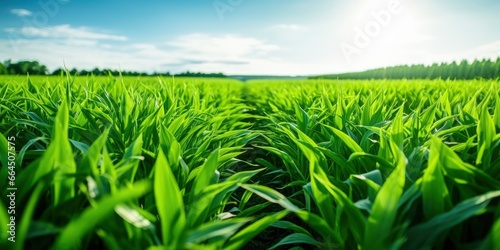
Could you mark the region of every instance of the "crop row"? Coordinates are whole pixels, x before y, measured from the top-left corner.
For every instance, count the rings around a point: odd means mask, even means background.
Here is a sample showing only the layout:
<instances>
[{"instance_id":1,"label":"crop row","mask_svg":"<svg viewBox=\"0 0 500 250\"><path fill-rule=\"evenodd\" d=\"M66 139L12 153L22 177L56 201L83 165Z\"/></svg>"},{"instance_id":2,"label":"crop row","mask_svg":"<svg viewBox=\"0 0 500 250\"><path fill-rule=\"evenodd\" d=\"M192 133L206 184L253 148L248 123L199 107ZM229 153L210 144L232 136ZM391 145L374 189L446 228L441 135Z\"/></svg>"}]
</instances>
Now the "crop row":
<instances>
[{"instance_id":1,"label":"crop row","mask_svg":"<svg viewBox=\"0 0 500 250\"><path fill-rule=\"evenodd\" d=\"M494 249L500 247L500 208L498 204L500 193L500 85L498 81L254 81L246 83L231 80L209 79L189 79L86 77L33 77L26 79L4 77L0 82L0 172L2 199L0 203L0 245L20 249L28 248L79 249L99 248L118 249L236 249L247 247L339 249L410 249L451 247ZM14 137L16 146L16 243L9 241L8 195L8 139ZM281 237L267 237L271 233Z\"/></svg>"}]
</instances>

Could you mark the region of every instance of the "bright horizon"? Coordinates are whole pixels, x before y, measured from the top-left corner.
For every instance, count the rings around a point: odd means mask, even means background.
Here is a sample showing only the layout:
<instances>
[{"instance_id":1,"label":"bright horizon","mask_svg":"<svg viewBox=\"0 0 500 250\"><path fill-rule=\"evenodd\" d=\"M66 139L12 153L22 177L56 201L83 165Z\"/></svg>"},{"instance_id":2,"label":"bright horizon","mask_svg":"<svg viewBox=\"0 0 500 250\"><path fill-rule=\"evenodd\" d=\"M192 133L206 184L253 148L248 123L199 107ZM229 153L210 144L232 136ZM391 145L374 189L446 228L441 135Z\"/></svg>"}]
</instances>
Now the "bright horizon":
<instances>
[{"instance_id":1,"label":"bright horizon","mask_svg":"<svg viewBox=\"0 0 500 250\"><path fill-rule=\"evenodd\" d=\"M51 71L65 64L68 68L91 69L96 67L137 71L178 73L186 71L207 72L220 72L230 75L311 75L348 72L405 64L424 64L488 58L495 59L500 56L500 33L497 26L500 21L500 2L492 0L466 1L438 1L423 0L419 1L371 0L339 1L319 0L312 4L297 0L286 1L204 0L162 2L158 1L125 1L69 0L15 1L9 0L0 3L0 60L36 60L48 66Z\"/></svg>"}]
</instances>

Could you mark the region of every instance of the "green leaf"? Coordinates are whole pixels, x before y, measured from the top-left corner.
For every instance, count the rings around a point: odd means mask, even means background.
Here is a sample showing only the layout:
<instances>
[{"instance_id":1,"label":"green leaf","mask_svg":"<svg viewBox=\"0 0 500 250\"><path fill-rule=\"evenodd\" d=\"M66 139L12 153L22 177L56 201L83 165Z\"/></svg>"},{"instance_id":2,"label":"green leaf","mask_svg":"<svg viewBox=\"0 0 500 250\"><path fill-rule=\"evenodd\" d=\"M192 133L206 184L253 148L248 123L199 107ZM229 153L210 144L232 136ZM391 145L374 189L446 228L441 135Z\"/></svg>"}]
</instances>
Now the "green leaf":
<instances>
[{"instance_id":1,"label":"green leaf","mask_svg":"<svg viewBox=\"0 0 500 250\"><path fill-rule=\"evenodd\" d=\"M226 182L215 184L210 185L204 188L201 194L189 204L189 209L187 215L189 228L194 228L199 226L203 223L219 209L225 205L224 201L230 194L232 192L238 188L238 181L233 181L229 182Z\"/></svg>"},{"instance_id":2,"label":"green leaf","mask_svg":"<svg viewBox=\"0 0 500 250\"><path fill-rule=\"evenodd\" d=\"M44 176L55 170L56 174L53 184L54 192L53 204L57 205L74 197L75 193L75 180L73 176L76 172L76 165L74 161L70 143L68 137L68 128L69 112L68 107L65 101L63 101L57 114L53 129L51 142L48 148L44 153L37 168L33 174L34 175L33 182L28 187L33 185Z\"/></svg>"},{"instance_id":3,"label":"green leaf","mask_svg":"<svg viewBox=\"0 0 500 250\"><path fill-rule=\"evenodd\" d=\"M95 227L100 223L102 223L108 219L110 219L115 207L120 204L139 198L148 192L151 188L149 182L142 181L135 183L128 188L123 188L113 195L104 197L97 203L96 207L90 207L84 210L80 216L69 223L63 230L57 239L52 249L74 249L79 247L82 239L87 235L92 232Z\"/></svg>"},{"instance_id":4,"label":"green leaf","mask_svg":"<svg viewBox=\"0 0 500 250\"><path fill-rule=\"evenodd\" d=\"M0 163L2 164L2 168L0 168L0 176L1 180L7 180L8 172L8 161L9 145L7 140L4 135L0 132ZM0 187L5 187L3 186L7 185L7 181L2 181L3 184L0 184Z\"/></svg>"},{"instance_id":5,"label":"green leaf","mask_svg":"<svg viewBox=\"0 0 500 250\"><path fill-rule=\"evenodd\" d=\"M286 245L295 244L305 244L312 245L318 248L322 248L322 243L316 240L310 236L306 234L299 233L295 233L290 235L289 235L284 238L278 242L278 243L268 249L270 250L275 249L278 247Z\"/></svg>"},{"instance_id":6,"label":"green leaf","mask_svg":"<svg viewBox=\"0 0 500 250\"><path fill-rule=\"evenodd\" d=\"M41 237L45 236L52 237L60 233L61 229L50 223L41 221L37 221L31 220L30 225L29 231L25 239L29 239L37 237Z\"/></svg>"},{"instance_id":7,"label":"green leaf","mask_svg":"<svg viewBox=\"0 0 500 250\"><path fill-rule=\"evenodd\" d=\"M489 156L488 150L490 150L491 145L496 134L495 124L494 124L493 120L487 110L487 106L485 106L481 113L479 122L477 127L478 141L478 152L476 161L476 165L480 164L485 160L486 156ZM488 158L487 167L490 163Z\"/></svg>"},{"instance_id":8,"label":"green leaf","mask_svg":"<svg viewBox=\"0 0 500 250\"><path fill-rule=\"evenodd\" d=\"M496 190L500 190L500 182L489 175L482 170L467 163L464 163L458 155L448 147L441 143L441 147L439 148L441 160L443 164L444 175L451 178L458 184L465 185L465 184L470 185L474 184L477 182L481 183L481 186L491 189Z\"/></svg>"},{"instance_id":9,"label":"green leaf","mask_svg":"<svg viewBox=\"0 0 500 250\"><path fill-rule=\"evenodd\" d=\"M494 224L490 232L487 237L483 242L481 248L482 250L499 249L500 249L500 218L498 218Z\"/></svg>"},{"instance_id":10,"label":"green leaf","mask_svg":"<svg viewBox=\"0 0 500 250\"><path fill-rule=\"evenodd\" d=\"M379 166L379 168L386 172L388 172L392 171L394 167L393 167L391 163L385 159L376 155L360 152L354 152L356 153L352 153L349 158L348 161L353 161L360 158L367 158L374 161L375 162L377 162Z\"/></svg>"},{"instance_id":11,"label":"green leaf","mask_svg":"<svg viewBox=\"0 0 500 250\"><path fill-rule=\"evenodd\" d=\"M407 242L404 244L403 249L420 249L429 248L432 246L437 244L436 240L446 231L472 217L481 213L491 200L500 196L500 191L495 191L474 197L459 203L447 212L434 217L429 221L425 223L417 225L409 229L407 233Z\"/></svg>"},{"instance_id":12,"label":"green leaf","mask_svg":"<svg viewBox=\"0 0 500 250\"><path fill-rule=\"evenodd\" d=\"M403 150L404 134L403 114L404 108L404 104L402 104L399 109L397 114L392 123L392 125L390 129L392 139L397 146L398 146L400 150Z\"/></svg>"},{"instance_id":13,"label":"green leaf","mask_svg":"<svg viewBox=\"0 0 500 250\"><path fill-rule=\"evenodd\" d=\"M275 222L281 219L289 213L286 209L285 211L278 212L264 217L253 223L245 228L229 239L228 243L222 249L233 250L240 249L246 245L249 242L256 236Z\"/></svg>"},{"instance_id":14,"label":"green leaf","mask_svg":"<svg viewBox=\"0 0 500 250\"><path fill-rule=\"evenodd\" d=\"M192 189L190 191L189 199L190 203L194 201L194 199L200 195L204 188L211 184L214 176L218 167L219 155L219 149L217 149L211 153L208 158L205 162L200 168L199 172L196 176L194 180Z\"/></svg>"},{"instance_id":15,"label":"green leaf","mask_svg":"<svg viewBox=\"0 0 500 250\"><path fill-rule=\"evenodd\" d=\"M8 237L10 237L10 235L6 232L9 231L9 227L10 226L6 225L10 223L10 219L8 213L7 214L8 209L4 206L2 201L0 199L0 230L2 230L2 234L0 236L0 243L6 242ZM2 245L1 243L0 246Z\"/></svg>"},{"instance_id":16,"label":"green leaf","mask_svg":"<svg viewBox=\"0 0 500 250\"><path fill-rule=\"evenodd\" d=\"M155 172L154 179L154 193L156 204L160 219L162 231L163 242L166 248L177 249L183 245L183 240L186 222L183 199L176 180L162 150L160 148L154 168Z\"/></svg>"},{"instance_id":17,"label":"green leaf","mask_svg":"<svg viewBox=\"0 0 500 250\"><path fill-rule=\"evenodd\" d=\"M79 173L83 173L92 174L96 181L101 182L97 176L103 172L99 171L98 165L104 147L105 147L107 139L109 133L109 129L106 129L102 135L93 143L79 165Z\"/></svg>"},{"instance_id":18,"label":"green leaf","mask_svg":"<svg viewBox=\"0 0 500 250\"><path fill-rule=\"evenodd\" d=\"M132 143L125 151L123 158L117 165L116 170L117 175L129 180L132 183L135 179L135 178L139 164L139 162L143 159L142 155L143 137L141 133Z\"/></svg>"},{"instance_id":19,"label":"green leaf","mask_svg":"<svg viewBox=\"0 0 500 250\"><path fill-rule=\"evenodd\" d=\"M202 225L194 230L188 233L187 240L187 244L194 244L201 243L207 240L211 240L212 244L214 240L224 242L230 237L236 233L239 228L251 220L247 218L238 218L236 219L227 220L221 221L217 221L206 223Z\"/></svg>"},{"instance_id":20,"label":"green leaf","mask_svg":"<svg viewBox=\"0 0 500 250\"><path fill-rule=\"evenodd\" d=\"M340 189L334 185L325 177L321 178L317 174L313 174L313 180L318 182L317 186L322 186L333 197L335 201L342 209L347 215L348 222L348 226L356 241L361 242L366 225L366 220L361 212L355 205L349 197ZM333 206L330 208L333 209ZM314 185L313 188L314 191Z\"/></svg>"},{"instance_id":21,"label":"green leaf","mask_svg":"<svg viewBox=\"0 0 500 250\"><path fill-rule=\"evenodd\" d=\"M281 205L281 206L289 211L294 212L300 211L299 210L299 208L292 203L284 196L275 190L268 187L259 185L251 184L239 184L241 187L252 192L257 195L269 201L270 202Z\"/></svg>"},{"instance_id":22,"label":"green leaf","mask_svg":"<svg viewBox=\"0 0 500 250\"><path fill-rule=\"evenodd\" d=\"M278 221L270 225L273 227L280 228L288 230L291 230L297 233L305 234L312 237L312 234L310 233L305 229L304 228L293 223L288 221Z\"/></svg>"},{"instance_id":23,"label":"green leaf","mask_svg":"<svg viewBox=\"0 0 500 250\"><path fill-rule=\"evenodd\" d=\"M313 213L302 210L300 210L295 213L295 214L312 228L325 239L332 240L335 242L343 242L343 241L329 224L321 217ZM333 237L334 239L331 238Z\"/></svg>"},{"instance_id":24,"label":"green leaf","mask_svg":"<svg viewBox=\"0 0 500 250\"><path fill-rule=\"evenodd\" d=\"M348 148L349 148L354 152L360 152L360 153L364 152L362 148L348 135L341 131L337 129L327 125L323 125L327 128L328 128L338 137L345 143Z\"/></svg>"},{"instance_id":25,"label":"green leaf","mask_svg":"<svg viewBox=\"0 0 500 250\"><path fill-rule=\"evenodd\" d=\"M498 94L496 95L495 96L495 105L494 118L494 122L497 128L500 129L500 98Z\"/></svg>"},{"instance_id":26,"label":"green leaf","mask_svg":"<svg viewBox=\"0 0 500 250\"><path fill-rule=\"evenodd\" d=\"M422 196L424 217L428 220L435 216L445 212L450 209L452 205L450 196L444 178L442 170L443 166L446 162L446 152L441 148L446 147L437 137L431 137L431 144L428 166L422 178Z\"/></svg>"},{"instance_id":27,"label":"green leaf","mask_svg":"<svg viewBox=\"0 0 500 250\"><path fill-rule=\"evenodd\" d=\"M131 224L138 228L145 229L149 229L154 228L154 225L147 219L137 211L137 210L130 206L121 204L115 207L115 212L126 221Z\"/></svg>"},{"instance_id":28,"label":"green leaf","mask_svg":"<svg viewBox=\"0 0 500 250\"><path fill-rule=\"evenodd\" d=\"M161 129L160 145L161 145L163 152L167 152L167 158L168 162L172 169L175 175L177 180L179 180L181 186L184 186L189 174L189 169L182 164L180 164L181 151L181 146L172 133L164 126L162 126Z\"/></svg>"},{"instance_id":29,"label":"green leaf","mask_svg":"<svg viewBox=\"0 0 500 250\"><path fill-rule=\"evenodd\" d=\"M393 230L398 208L398 203L402 195L405 184L405 178L406 158L403 152L400 151L400 155L397 156L397 164L395 169L388 178L379 191L372 206L372 211L368 219L365 234L364 242L363 242L366 249L389 249L392 240L391 238L394 234ZM391 141L391 147L395 149L399 147Z\"/></svg>"},{"instance_id":30,"label":"green leaf","mask_svg":"<svg viewBox=\"0 0 500 250\"><path fill-rule=\"evenodd\" d=\"M16 240L15 249L21 250L24 249L24 244L28 234L31 222L33 221L33 215L36 209L37 203L44 189L46 184L42 181L43 182L39 182L33 191L24 209L23 214L21 218L21 222L19 223Z\"/></svg>"}]
</instances>

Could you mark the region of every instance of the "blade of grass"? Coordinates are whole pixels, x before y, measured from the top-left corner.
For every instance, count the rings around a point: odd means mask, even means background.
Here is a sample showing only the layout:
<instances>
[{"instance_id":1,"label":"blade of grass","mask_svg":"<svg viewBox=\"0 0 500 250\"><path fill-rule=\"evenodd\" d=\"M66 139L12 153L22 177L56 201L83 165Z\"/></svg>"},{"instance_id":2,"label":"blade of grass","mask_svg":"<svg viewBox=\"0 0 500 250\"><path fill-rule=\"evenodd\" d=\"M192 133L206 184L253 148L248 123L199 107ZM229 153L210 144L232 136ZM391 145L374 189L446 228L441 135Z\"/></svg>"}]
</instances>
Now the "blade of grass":
<instances>
[{"instance_id":1,"label":"blade of grass","mask_svg":"<svg viewBox=\"0 0 500 250\"><path fill-rule=\"evenodd\" d=\"M450 196L444 179L442 167L446 159L442 158L447 154L440 149L445 146L438 138L432 136L431 141L429 160L428 166L422 178L422 196L424 217L428 220L435 216L445 212L450 209L452 205Z\"/></svg>"},{"instance_id":2,"label":"blade of grass","mask_svg":"<svg viewBox=\"0 0 500 250\"><path fill-rule=\"evenodd\" d=\"M472 217L479 214L484 210L491 200L500 196L500 191L495 191L474 197L459 203L448 212L436 216L426 223L420 224L409 229L407 233L407 240L402 248L407 249L420 249L429 248L437 243L436 240L445 231L450 229L455 226Z\"/></svg>"},{"instance_id":3,"label":"blade of grass","mask_svg":"<svg viewBox=\"0 0 500 250\"><path fill-rule=\"evenodd\" d=\"M112 217L110 217L114 212L114 208L118 205L138 198L150 191L151 185L145 181L137 182L130 186L130 188L124 188L120 190L112 196L103 197L98 203L96 207L92 207L85 209L81 215L66 226L57 238L53 248L56 249L73 249L79 246L82 239L91 232L98 224L103 222Z\"/></svg>"},{"instance_id":4,"label":"blade of grass","mask_svg":"<svg viewBox=\"0 0 500 250\"><path fill-rule=\"evenodd\" d=\"M177 249L181 247L183 242L186 224L186 220L183 199L176 180L162 150L160 148L154 168L155 169L154 182L154 194L157 208L161 223L163 243L166 248L173 249Z\"/></svg>"},{"instance_id":5,"label":"blade of grass","mask_svg":"<svg viewBox=\"0 0 500 250\"><path fill-rule=\"evenodd\" d=\"M388 249L392 241L391 236L395 235L394 234L393 230L398 208L398 203L402 195L405 184L405 178L406 158L403 152L400 151L397 157L397 164L395 169L383 184L376 197L372 207L372 212L369 217L367 222L364 241L363 244L366 249ZM399 150L399 147L391 140L391 146L395 149Z\"/></svg>"},{"instance_id":6,"label":"blade of grass","mask_svg":"<svg viewBox=\"0 0 500 250\"><path fill-rule=\"evenodd\" d=\"M290 212L286 210L284 211L278 212L264 217L253 223L245 228L229 239L228 243L222 249L233 250L240 249L243 247L261 232L270 226L270 225L286 216Z\"/></svg>"}]
</instances>

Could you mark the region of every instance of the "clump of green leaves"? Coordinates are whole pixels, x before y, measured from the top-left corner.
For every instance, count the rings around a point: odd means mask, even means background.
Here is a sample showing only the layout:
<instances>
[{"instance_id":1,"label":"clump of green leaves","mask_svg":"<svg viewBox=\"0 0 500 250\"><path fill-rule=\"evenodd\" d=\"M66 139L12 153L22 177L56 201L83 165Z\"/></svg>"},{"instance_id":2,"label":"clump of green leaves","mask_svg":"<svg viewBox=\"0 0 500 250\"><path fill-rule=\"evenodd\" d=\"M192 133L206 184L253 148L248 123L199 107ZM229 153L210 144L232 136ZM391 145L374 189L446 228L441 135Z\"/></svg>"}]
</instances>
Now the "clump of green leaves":
<instances>
[{"instance_id":1,"label":"clump of green leaves","mask_svg":"<svg viewBox=\"0 0 500 250\"><path fill-rule=\"evenodd\" d=\"M499 249L500 210L498 205L500 193L500 83L496 81L330 81L320 80L298 81L256 81L244 83L228 79L77 77L0 78L0 178L6 180L7 136L16 136L17 233L15 245L0 233L0 246L7 248L85 249L90 248L126 249L242 249L249 243L263 245L269 248L313 246L318 249L395 249L464 248ZM8 220L6 195L0 204L0 229L4 230ZM260 242L262 233L285 232L271 242ZM7 183L2 181L0 187L5 195Z\"/></svg>"}]
</instances>

